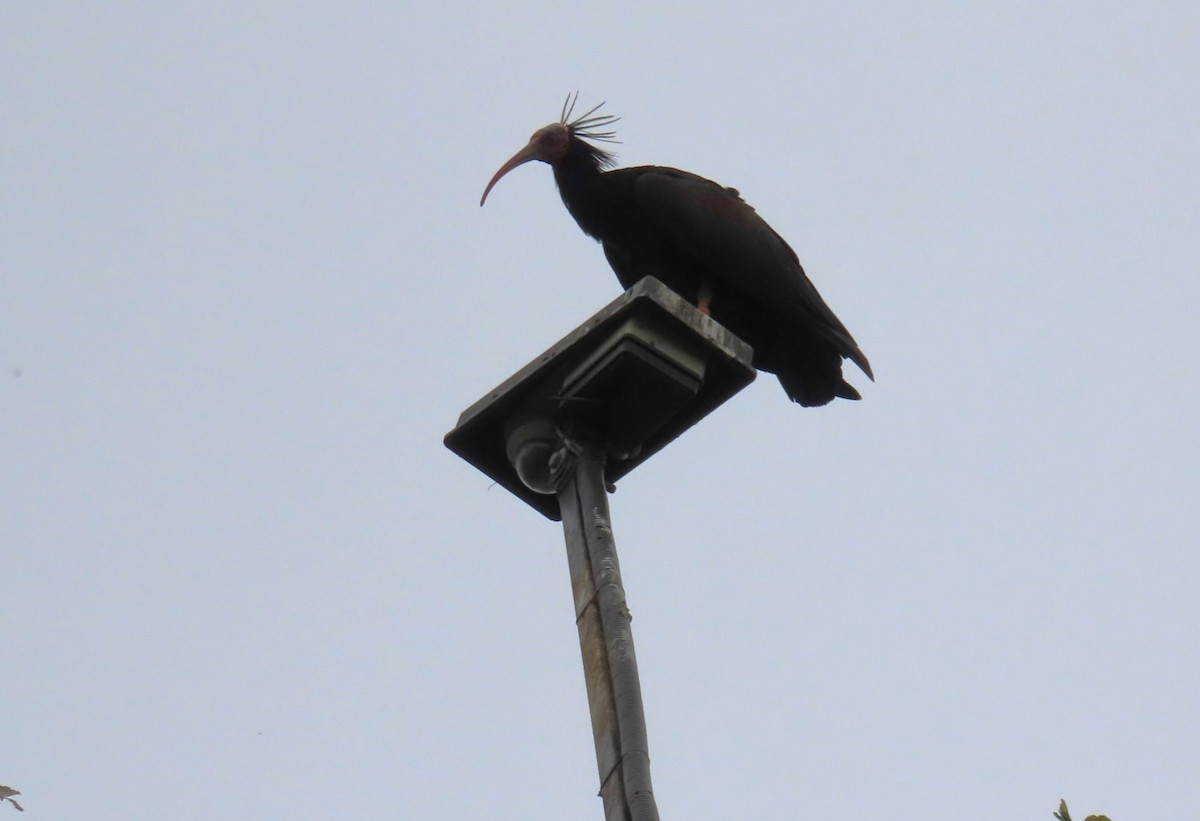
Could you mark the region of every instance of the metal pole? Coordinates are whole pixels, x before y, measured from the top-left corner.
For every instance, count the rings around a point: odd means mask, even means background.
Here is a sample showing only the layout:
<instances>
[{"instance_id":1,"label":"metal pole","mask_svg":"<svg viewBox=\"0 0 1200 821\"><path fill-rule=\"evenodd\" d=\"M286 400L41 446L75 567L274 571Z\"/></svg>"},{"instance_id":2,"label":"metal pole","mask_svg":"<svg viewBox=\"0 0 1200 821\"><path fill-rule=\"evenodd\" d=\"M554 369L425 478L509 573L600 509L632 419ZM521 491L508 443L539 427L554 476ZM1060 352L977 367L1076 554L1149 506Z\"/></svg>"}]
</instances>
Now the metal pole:
<instances>
[{"instance_id":1,"label":"metal pole","mask_svg":"<svg viewBox=\"0 0 1200 821\"><path fill-rule=\"evenodd\" d=\"M564 529L600 782L606 821L659 821L650 778L647 734L629 614L619 568L604 479L604 454L585 446L564 468L557 493Z\"/></svg>"}]
</instances>

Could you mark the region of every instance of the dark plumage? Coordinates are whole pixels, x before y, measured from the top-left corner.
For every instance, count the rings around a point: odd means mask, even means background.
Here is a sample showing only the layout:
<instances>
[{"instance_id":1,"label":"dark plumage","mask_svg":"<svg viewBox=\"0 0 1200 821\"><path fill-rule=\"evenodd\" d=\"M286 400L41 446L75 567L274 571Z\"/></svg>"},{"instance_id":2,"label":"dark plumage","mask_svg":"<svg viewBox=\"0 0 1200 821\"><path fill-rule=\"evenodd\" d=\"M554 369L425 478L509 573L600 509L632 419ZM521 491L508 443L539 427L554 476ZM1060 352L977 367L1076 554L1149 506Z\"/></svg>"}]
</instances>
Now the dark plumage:
<instances>
[{"instance_id":1,"label":"dark plumage","mask_svg":"<svg viewBox=\"0 0 1200 821\"><path fill-rule=\"evenodd\" d=\"M498 170L484 191L481 206L497 181L515 167L535 159L551 164L563 202L582 230L599 241L622 286L627 288L651 274L753 346L755 367L776 374L791 399L805 406L825 405L836 397L859 399L861 394L842 377L842 359L849 358L873 379L869 361L806 276L793 250L734 190L673 167L644 166L611 170L613 155L585 140L613 141L613 132L600 130L616 121L615 117L594 114L598 106L572 122L566 104L560 121L536 131L526 146Z\"/></svg>"}]
</instances>

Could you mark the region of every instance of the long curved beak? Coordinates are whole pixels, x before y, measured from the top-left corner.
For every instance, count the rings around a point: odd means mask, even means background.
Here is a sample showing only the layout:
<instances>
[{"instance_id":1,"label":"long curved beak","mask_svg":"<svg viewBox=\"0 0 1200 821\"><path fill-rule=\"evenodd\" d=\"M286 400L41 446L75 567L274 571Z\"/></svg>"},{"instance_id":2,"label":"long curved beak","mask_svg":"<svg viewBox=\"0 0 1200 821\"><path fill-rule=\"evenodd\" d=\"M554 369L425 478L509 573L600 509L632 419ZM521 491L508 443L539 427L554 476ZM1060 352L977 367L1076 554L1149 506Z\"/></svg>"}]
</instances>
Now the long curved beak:
<instances>
[{"instance_id":1,"label":"long curved beak","mask_svg":"<svg viewBox=\"0 0 1200 821\"><path fill-rule=\"evenodd\" d=\"M490 191L505 174L519 166L533 160L542 159L538 154L538 146L532 141L522 149L504 164L495 174L486 186L480 201L480 206L482 207Z\"/></svg>"}]
</instances>

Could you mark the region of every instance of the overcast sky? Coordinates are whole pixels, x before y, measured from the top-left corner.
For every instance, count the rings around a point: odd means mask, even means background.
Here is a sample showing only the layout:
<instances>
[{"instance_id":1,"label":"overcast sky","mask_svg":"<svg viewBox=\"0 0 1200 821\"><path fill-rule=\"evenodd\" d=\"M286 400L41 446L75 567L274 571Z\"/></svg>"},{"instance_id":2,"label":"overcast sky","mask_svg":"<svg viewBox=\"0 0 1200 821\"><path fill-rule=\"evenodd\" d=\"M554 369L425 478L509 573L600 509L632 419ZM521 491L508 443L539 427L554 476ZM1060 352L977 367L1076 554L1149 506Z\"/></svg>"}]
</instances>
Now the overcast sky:
<instances>
[{"instance_id":1,"label":"overcast sky","mask_svg":"<svg viewBox=\"0 0 1200 821\"><path fill-rule=\"evenodd\" d=\"M787 240L875 366L877 384L847 368L864 401L801 410L766 376L623 481L611 501L639 656L658 806L663 819L918 818L1047 819L1064 796L1078 817L1104 811L1116 821L1193 818L1200 803L1200 376L1200 224L1200 14L1194 3L800 3L772 13L744 3L66 3L8 1L0 8L0 782L19 790L29 819L594 819L602 815L561 530L442 447L460 412L620 293L599 247L576 228L540 163L510 173L479 209L484 183L573 92L619 116L621 163L675 165L736 187Z\"/></svg>"}]
</instances>

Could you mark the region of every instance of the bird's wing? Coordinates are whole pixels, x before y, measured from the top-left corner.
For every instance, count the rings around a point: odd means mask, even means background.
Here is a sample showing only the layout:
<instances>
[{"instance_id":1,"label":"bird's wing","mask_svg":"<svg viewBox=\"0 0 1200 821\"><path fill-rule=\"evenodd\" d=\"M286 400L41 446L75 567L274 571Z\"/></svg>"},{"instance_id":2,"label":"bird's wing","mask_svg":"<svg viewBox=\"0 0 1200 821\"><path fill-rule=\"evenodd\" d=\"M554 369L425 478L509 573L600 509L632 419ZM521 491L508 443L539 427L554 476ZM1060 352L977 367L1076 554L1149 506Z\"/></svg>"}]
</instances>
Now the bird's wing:
<instances>
[{"instance_id":1,"label":"bird's wing","mask_svg":"<svg viewBox=\"0 0 1200 821\"><path fill-rule=\"evenodd\" d=\"M848 356L870 373L868 364L849 332L828 306L807 277L794 251L740 196L737 191L688 172L667 168L645 169L637 178L634 197L648 220L673 243L678 254L693 261L697 273L711 278L718 291L723 287L736 290L744 299L782 310L828 336Z\"/></svg>"}]
</instances>

